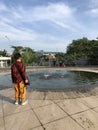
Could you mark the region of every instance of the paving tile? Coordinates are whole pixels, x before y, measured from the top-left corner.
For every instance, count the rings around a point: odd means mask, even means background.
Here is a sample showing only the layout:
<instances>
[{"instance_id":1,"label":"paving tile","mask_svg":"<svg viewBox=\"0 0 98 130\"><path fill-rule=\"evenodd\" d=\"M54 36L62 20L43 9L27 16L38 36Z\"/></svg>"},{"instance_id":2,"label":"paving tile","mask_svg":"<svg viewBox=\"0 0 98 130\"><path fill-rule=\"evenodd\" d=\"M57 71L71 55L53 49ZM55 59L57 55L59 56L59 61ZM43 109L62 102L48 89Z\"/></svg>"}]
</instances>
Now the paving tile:
<instances>
[{"instance_id":1,"label":"paving tile","mask_svg":"<svg viewBox=\"0 0 98 130\"><path fill-rule=\"evenodd\" d=\"M68 94L67 96L66 92L62 92L63 98L64 99L68 99Z\"/></svg>"},{"instance_id":2,"label":"paving tile","mask_svg":"<svg viewBox=\"0 0 98 130\"><path fill-rule=\"evenodd\" d=\"M33 107L31 108L35 108L47 105L52 104L52 101L48 100L29 100L29 104Z\"/></svg>"},{"instance_id":3,"label":"paving tile","mask_svg":"<svg viewBox=\"0 0 98 130\"><path fill-rule=\"evenodd\" d=\"M0 93L0 100L2 100L2 95Z\"/></svg>"},{"instance_id":4,"label":"paving tile","mask_svg":"<svg viewBox=\"0 0 98 130\"><path fill-rule=\"evenodd\" d=\"M81 98L84 97L82 98L87 97L90 95L86 93L79 92L78 95L79 93L79 97L77 98Z\"/></svg>"},{"instance_id":5,"label":"paving tile","mask_svg":"<svg viewBox=\"0 0 98 130\"><path fill-rule=\"evenodd\" d=\"M38 126L40 126L40 124L33 111L32 110L28 110L30 111L27 111L15 114L5 117L5 126L6 130L26 130L34 128Z\"/></svg>"},{"instance_id":6,"label":"paving tile","mask_svg":"<svg viewBox=\"0 0 98 130\"><path fill-rule=\"evenodd\" d=\"M6 94L5 93L10 91L12 89L3 89L5 90L0 90L0 95Z\"/></svg>"},{"instance_id":7,"label":"paving tile","mask_svg":"<svg viewBox=\"0 0 98 130\"><path fill-rule=\"evenodd\" d=\"M4 122L3 118L0 118L0 130L5 130L4 126Z\"/></svg>"},{"instance_id":8,"label":"paving tile","mask_svg":"<svg viewBox=\"0 0 98 130\"><path fill-rule=\"evenodd\" d=\"M81 98L77 100L81 102L90 108L93 108L98 106L98 98L95 97L97 96L89 96L91 97Z\"/></svg>"},{"instance_id":9,"label":"paving tile","mask_svg":"<svg viewBox=\"0 0 98 130\"><path fill-rule=\"evenodd\" d=\"M56 91L52 92L50 91L46 93L46 95L45 99L57 100L64 99L65 98L63 93L61 92L54 92Z\"/></svg>"},{"instance_id":10,"label":"paving tile","mask_svg":"<svg viewBox=\"0 0 98 130\"><path fill-rule=\"evenodd\" d=\"M15 93L14 95L9 97L9 95L8 97L6 93L6 96L3 96L3 103L14 103L15 99ZM30 93L27 92L27 99L29 97Z\"/></svg>"},{"instance_id":11,"label":"paving tile","mask_svg":"<svg viewBox=\"0 0 98 130\"><path fill-rule=\"evenodd\" d=\"M9 89L0 90L0 95L4 97L10 97L14 95L14 89L13 88L9 88Z\"/></svg>"},{"instance_id":12,"label":"paving tile","mask_svg":"<svg viewBox=\"0 0 98 130\"><path fill-rule=\"evenodd\" d=\"M0 117L3 117L3 108L1 104L0 107Z\"/></svg>"},{"instance_id":13,"label":"paving tile","mask_svg":"<svg viewBox=\"0 0 98 130\"><path fill-rule=\"evenodd\" d=\"M21 112L26 110L30 110L30 105L28 104L24 106L20 105L16 105L11 103L5 103L4 105L3 103L4 116L5 116L15 113Z\"/></svg>"},{"instance_id":14,"label":"paving tile","mask_svg":"<svg viewBox=\"0 0 98 130\"><path fill-rule=\"evenodd\" d=\"M90 91L94 94L92 95L98 95L98 87L95 88Z\"/></svg>"},{"instance_id":15,"label":"paving tile","mask_svg":"<svg viewBox=\"0 0 98 130\"><path fill-rule=\"evenodd\" d=\"M3 99L3 104L8 103L12 103L13 104L15 100L15 98L13 97L9 97L5 96L7 97L4 96Z\"/></svg>"},{"instance_id":16,"label":"paving tile","mask_svg":"<svg viewBox=\"0 0 98 130\"><path fill-rule=\"evenodd\" d=\"M35 109L34 110L36 113L38 117L43 124L50 122L57 119L61 118L65 116L67 116L66 113L63 112L57 105L53 104L46 106Z\"/></svg>"},{"instance_id":17,"label":"paving tile","mask_svg":"<svg viewBox=\"0 0 98 130\"><path fill-rule=\"evenodd\" d=\"M71 92L71 91L67 92L63 92L65 99L76 98L84 97L84 95L82 93L74 91Z\"/></svg>"},{"instance_id":18,"label":"paving tile","mask_svg":"<svg viewBox=\"0 0 98 130\"><path fill-rule=\"evenodd\" d=\"M44 92L34 91L30 93L29 98L29 99L42 100L44 99Z\"/></svg>"},{"instance_id":19,"label":"paving tile","mask_svg":"<svg viewBox=\"0 0 98 130\"><path fill-rule=\"evenodd\" d=\"M82 97L90 97L91 95L90 96L89 92L84 92L81 94L85 95Z\"/></svg>"},{"instance_id":20,"label":"paving tile","mask_svg":"<svg viewBox=\"0 0 98 130\"><path fill-rule=\"evenodd\" d=\"M3 102L3 98L1 97L0 97L0 104L1 106Z\"/></svg>"},{"instance_id":21,"label":"paving tile","mask_svg":"<svg viewBox=\"0 0 98 130\"><path fill-rule=\"evenodd\" d=\"M93 109L94 111L98 113L98 107L97 107Z\"/></svg>"},{"instance_id":22,"label":"paving tile","mask_svg":"<svg viewBox=\"0 0 98 130\"><path fill-rule=\"evenodd\" d=\"M95 97L98 98L98 94L96 94Z\"/></svg>"},{"instance_id":23,"label":"paving tile","mask_svg":"<svg viewBox=\"0 0 98 130\"><path fill-rule=\"evenodd\" d=\"M54 103L58 103L63 101L67 99L63 99L59 100L60 99L56 100L52 100Z\"/></svg>"},{"instance_id":24,"label":"paving tile","mask_svg":"<svg viewBox=\"0 0 98 130\"><path fill-rule=\"evenodd\" d=\"M44 128L42 127L36 127L38 128L30 129L31 130L44 130Z\"/></svg>"},{"instance_id":25,"label":"paving tile","mask_svg":"<svg viewBox=\"0 0 98 130\"><path fill-rule=\"evenodd\" d=\"M66 94L68 98L68 99L77 98L77 96L75 92L71 91L67 92L66 93Z\"/></svg>"},{"instance_id":26,"label":"paving tile","mask_svg":"<svg viewBox=\"0 0 98 130\"><path fill-rule=\"evenodd\" d=\"M83 112L72 116L77 122L87 130L98 130L98 113L97 113L92 110L88 110L88 111Z\"/></svg>"},{"instance_id":27,"label":"paving tile","mask_svg":"<svg viewBox=\"0 0 98 130\"><path fill-rule=\"evenodd\" d=\"M73 120L69 117L66 117L68 118L61 119L57 121L50 123L44 126L46 129L44 130L85 130L80 126Z\"/></svg>"},{"instance_id":28,"label":"paving tile","mask_svg":"<svg viewBox=\"0 0 98 130\"><path fill-rule=\"evenodd\" d=\"M78 91L79 92L74 92L76 96L76 98L79 98L84 97L86 96L82 93Z\"/></svg>"},{"instance_id":29,"label":"paving tile","mask_svg":"<svg viewBox=\"0 0 98 130\"><path fill-rule=\"evenodd\" d=\"M88 109L90 108L86 107L83 103L78 102L78 100L76 99L67 99L61 102L57 103L63 110L69 114L75 114L75 113L83 111Z\"/></svg>"},{"instance_id":30,"label":"paving tile","mask_svg":"<svg viewBox=\"0 0 98 130\"><path fill-rule=\"evenodd\" d=\"M3 117L3 105L2 107L3 104L2 97L0 97L0 117Z\"/></svg>"},{"instance_id":31,"label":"paving tile","mask_svg":"<svg viewBox=\"0 0 98 130\"><path fill-rule=\"evenodd\" d=\"M27 91L29 91L27 87L27 90L26 95L29 100L29 96L31 95L31 93Z\"/></svg>"}]
</instances>

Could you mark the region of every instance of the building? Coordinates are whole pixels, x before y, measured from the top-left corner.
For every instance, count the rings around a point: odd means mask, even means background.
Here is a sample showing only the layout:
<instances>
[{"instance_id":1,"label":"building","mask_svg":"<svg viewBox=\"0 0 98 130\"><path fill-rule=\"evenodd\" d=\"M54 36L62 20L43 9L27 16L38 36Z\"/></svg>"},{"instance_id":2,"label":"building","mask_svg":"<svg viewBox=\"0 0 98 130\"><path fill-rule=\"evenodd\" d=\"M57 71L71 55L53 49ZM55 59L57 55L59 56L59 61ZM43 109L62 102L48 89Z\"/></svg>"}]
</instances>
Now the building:
<instances>
[{"instance_id":1,"label":"building","mask_svg":"<svg viewBox=\"0 0 98 130\"><path fill-rule=\"evenodd\" d=\"M0 60L0 68L8 67L8 62L10 65L11 61L11 57L2 57L1 55Z\"/></svg>"}]
</instances>

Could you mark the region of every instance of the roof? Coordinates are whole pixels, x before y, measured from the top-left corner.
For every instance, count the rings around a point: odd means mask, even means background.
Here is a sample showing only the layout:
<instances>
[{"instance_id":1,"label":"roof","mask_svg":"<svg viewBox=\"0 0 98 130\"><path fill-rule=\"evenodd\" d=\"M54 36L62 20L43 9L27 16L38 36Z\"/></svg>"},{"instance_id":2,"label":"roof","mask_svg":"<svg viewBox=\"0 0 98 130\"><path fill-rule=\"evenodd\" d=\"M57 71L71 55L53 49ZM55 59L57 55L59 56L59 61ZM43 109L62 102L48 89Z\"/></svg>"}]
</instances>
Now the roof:
<instances>
[{"instance_id":1,"label":"roof","mask_svg":"<svg viewBox=\"0 0 98 130\"><path fill-rule=\"evenodd\" d=\"M0 60L11 60L11 57L0 57Z\"/></svg>"}]
</instances>

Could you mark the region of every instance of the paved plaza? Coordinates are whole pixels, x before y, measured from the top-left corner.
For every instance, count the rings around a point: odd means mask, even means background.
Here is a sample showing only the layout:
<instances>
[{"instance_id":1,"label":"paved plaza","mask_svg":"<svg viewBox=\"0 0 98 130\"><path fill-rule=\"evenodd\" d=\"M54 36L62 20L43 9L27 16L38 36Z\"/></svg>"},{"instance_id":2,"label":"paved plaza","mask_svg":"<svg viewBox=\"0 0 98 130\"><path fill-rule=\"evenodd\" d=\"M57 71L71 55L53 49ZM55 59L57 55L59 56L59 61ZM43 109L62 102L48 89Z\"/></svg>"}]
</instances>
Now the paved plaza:
<instances>
[{"instance_id":1,"label":"paved plaza","mask_svg":"<svg viewBox=\"0 0 98 130\"><path fill-rule=\"evenodd\" d=\"M15 105L14 102L14 89L12 88L7 89L3 90L0 90L0 130L98 130L98 89L97 87L87 92L67 91L42 91L34 90L30 88L27 89L28 103L28 104L24 106L20 105Z\"/></svg>"}]
</instances>

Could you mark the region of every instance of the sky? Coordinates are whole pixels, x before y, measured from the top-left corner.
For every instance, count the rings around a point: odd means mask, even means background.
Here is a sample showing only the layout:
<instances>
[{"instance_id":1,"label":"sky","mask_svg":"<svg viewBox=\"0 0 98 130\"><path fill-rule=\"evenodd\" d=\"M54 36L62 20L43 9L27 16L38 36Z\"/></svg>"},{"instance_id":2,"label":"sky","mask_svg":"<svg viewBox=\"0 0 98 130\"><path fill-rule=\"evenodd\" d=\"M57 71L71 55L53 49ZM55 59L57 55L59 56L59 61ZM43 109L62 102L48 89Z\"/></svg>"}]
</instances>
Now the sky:
<instances>
[{"instance_id":1,"label":"sky","mask_svg":"<svg viewBox=\"0 0 98 130\"><path fill-rule=\"evenodd\" d=\"M66 52L66 49L69 44L72 43L72 40L80 39L81 38L86 37L89 39L96 39L98 36L98 0L0 0L0 50L4 50L4 49L11 53L12 51L11 45L12 46L18 46L29 47L33 49L35 51L42 50L47 51L62 52Z\"/></svg>"}]
</instances>

